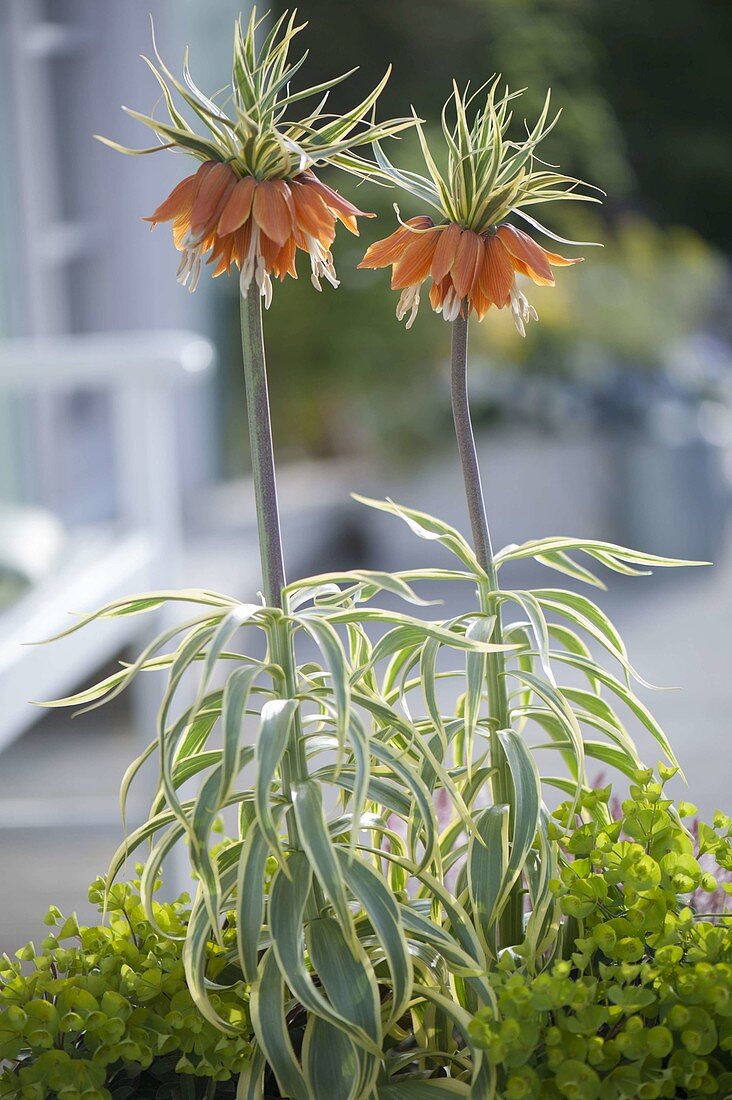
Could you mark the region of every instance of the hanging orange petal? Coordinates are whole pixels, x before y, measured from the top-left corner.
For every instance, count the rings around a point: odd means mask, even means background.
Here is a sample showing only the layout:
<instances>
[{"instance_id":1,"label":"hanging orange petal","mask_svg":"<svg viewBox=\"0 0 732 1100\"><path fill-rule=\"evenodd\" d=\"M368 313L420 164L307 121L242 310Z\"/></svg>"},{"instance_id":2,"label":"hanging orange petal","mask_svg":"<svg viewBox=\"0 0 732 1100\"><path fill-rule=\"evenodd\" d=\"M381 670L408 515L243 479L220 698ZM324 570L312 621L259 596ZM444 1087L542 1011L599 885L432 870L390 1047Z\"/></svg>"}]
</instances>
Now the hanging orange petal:
<instances>
[{"instance_id":1,"label":"hanging orange petal","mask_svg":"<svg viewBox=\"0 0 732 1100\"><path fill-rule=\"evenodd\" d=\"M430 229L433 225L432 219L426 216L418 216L410 219L387 238L377 241L370 245L358 267L375 269L386 267L397 262L401 257L407 245L414 236L407 227L420 230Z\"/></svg>"},{"instance_id":2,"label":"hanging orange petal","mask_svg":"<svg viewBox=\"0 0 732 1100\"><path fill-rule=\"evenodd\" d=\"M462 233L460 226L452 223L445 228L440 230L440 237L435 252L432 265L432 277L437 282L441 282L450 271L454 262Z\"/></svg>"},{"instance_id":3,"label":"hanging orange petal","mask_svg":"<svg viewBox=\"0 0 732 1100\"><path fill-rule=\"evenodd\" d=\"M333 241L335 236L335 217L330 211L319 193L312 187L297 181L292 181L291 186L295 225L304 233L319 240L328 248Z\"/></svg>"},{"instance_id":4,"label":"hanging orange petal","mask_svg":"<svg viewBox=\"0 0 732 1100\"><path fill-rule=\"evenodd\" d=\"M273 270L276 275L282 282L288 274L297 280L296 257L296 245L294 237L290 235L278 254L273 265Z\"/></svg>"},{"instance_id":5,"label":"hanging orange petal","mask_svg":"<svg viewBox=\"0 0 732 1100\"><path fill-rule=\"evenodd\" d=\"M434 282L430 290L429 298L434 311L440 311L446 295L451 285L451 280L446 277L438 282Z\"/></svg>"},{"instance_id":6,"label":"hanging orange petal","mask_svg":"<svg viewBox=\"0 0 732 1100\"><path fill-rule=\"evenodd\" d=\"M185 239L188 233L190 221L189 222L190 212L181 215L175 219L172 225L172 230L174 245L180 252L185 246Z\"/></svg>"},{"instance_id":7,"label":"hanging orange petal","mask_svg":"<svg viewBox=\"0 0 732 1100\"><path fill-rule=\"evenodd\" d=\"M301 182L310 186L317 191L327 206L346 227L355 235L359 235L356 217L363 217L374 218L375 214L362 211L312 174L307 173L302 177Z\"/></svg>"},{"instance_id":8,"label":"hanging orange petal","mask_svg":"<svg viewBox=\"0 0 732 1100\"><path fill-rule=\"evenodd\" d=\"M251 219L248 219L241 228L231 235L233 243L232 257L234 261L240 268L248 253L251 241L253 224Z\"/></svg>"},{"instance_id":9,"label":"hanging orange petal","mask_svg":"<svg viewBox=\"0 0 732 1100\"><path fill-rule=\"evenodd\" d=\"M554 266L570 266L578 263L583 262L584 257L566 258L555 253L543 250L548 263Z\"/></svg>"},{"instance_id":10,"label":"hanging orange petal","mask_svg":"<svg viewBox=\"0 0 732 1100\"><path fill-rule=\"evenodd\" d=\"M479 282L481 292L491 302L501 309L506 305L509 299L511 287L514 281L514 264L501 239L496 235L490 235L484 241L483 260Z\"/></svg>"},{"instance_id":11,"label":"hanging orange petal","mask_svg":"<svg viewBox=\"0 0 732 1100\"><path fill-rule=\"evenodd\" d=\"M230 234L239 229L250 216L256 183L254 177L245 177L236 183L227 199L218 222L218 233L223 236Z\"/></svg>"},{"instance_id":12,"label":"hanging orange petal","mask_svg":"<svg viewBox=\"0 0 732 1100\"><path fill-rule=\"evenodd\" d=\"M259 249L267 272L271 272L283 245L269 237L264 233L260 231L259 240Z\"/></svg>"},{"instance_id":13,"label":"hanging orange petal","mask_svg":"<svg viewBox=\"0 0 732 1100\"><path fill-rule=\"evenodd\" d=\"M295 221L296 223L293 229L292 236L297 248L307 252L309 248L307 236ZM295 216L297 219L297 212Z\"/></svg>"},{"instance_id":14,"label":"hanging orange petal","mask_svg":"<svg viewBox=\"0 0 732 1100\"><path fill-rule=\"evenodd\" d=\"M481 321L486 313L493 303L491 299L485 295L480 284L475 284L469 298L469 312L474 311L477 315L479 321Z\"/></svg>"},{"instance_id":15,"label":"hanging orange petal","mask_svg":"<svg viewBox=\"0 0 732 1100\"><path fill-rule=\"evenodd\" d=\"M554 277L543 249L524 232L512 226L503 224L497 228L497 235L509 253L518 260L525 264L532 279L539 284L548 285L554 285Z\"/></svg>"},{"instance_id":16,"label":"hanging orange petal","mask_svg":"<svg viewBox=\"0 0 732 1100\"><path fill-rule=\"evenodd\" d=\"M232 233L226 237L217 236L210 256L207 261L208 264L217 263L212 273L212 277L216 278L229 270L233 261L233 255L235 243L235 238Z\"/></svg>"},{"instance_id":17,"label":"hanging orange petal","mask_svg":"<svg viewBox=\"0 0 732 1100\"><path fill-rule=\"evenodd\" d=\"M515 272L531 278L531 273L528 265L512 256L511 259Z\"/></svg>"},{"instance_id":18,"label":"hanging orange petal","mask_svg":"<svg viewBox=\"0 0 732 1100\"><path fill-rule=\"evenodd\" d=\"M281 247L291 233L293 225L293 215L290 200L290 189L283 180L271 180L257 183L252 204L252 214L259 227L267 236Z\"/></svg>"},{"instance_id":19,"label":"hanging orange petal","mask_svg":"<svg viewBox=\"0 0 732 1100\"><path fill-rule=\"evenodd\" d=\"M154 225L158 223L177 219L183 216L187 218L191 211L194 198L200 182L198 173L185 178L175 186L167 198L157 208L152 215L142 218Z\"/></svg>"},{"instance_id":20,"label":"hanging orange petal","mask_svg":"<svg viewBox=\"0 0 732 1100\"><path fill-rule=\"evenodd\" d=\"M236 174L229 164L207 162L210 167L203 165L199 171L199 175L206 168L192 206L190 221L191 232L195 237L206 231L210 224L218 219L220 211L237 179Z\"/></svg>"},{"instance_id":21,"label":"hanging orange petal","mask_svg":"<svg viewBox=\"0 0 732 1100\"><path fill-rule=\"evenodd\" d=\"M400 258L394 265L391 282L392 289L402 289L421 282L428 277L439 235L438 231L433 229L432 231L410 234L410 239L406 244Z\"/></svg>"},{"instance_id":22,"label":"hanging orange petal","mask_svg":"<svg viewBox=\"0 0 732 1100\"><path fill-rule=\"evenodd\" d=\"M483 240L476 233L470 230L466 230L462 233L456 249L455 259L451 268L452 280L458 297L462 299L470 295L474 284L478 278L483 261Z\"/></svg>"}]
</instances>

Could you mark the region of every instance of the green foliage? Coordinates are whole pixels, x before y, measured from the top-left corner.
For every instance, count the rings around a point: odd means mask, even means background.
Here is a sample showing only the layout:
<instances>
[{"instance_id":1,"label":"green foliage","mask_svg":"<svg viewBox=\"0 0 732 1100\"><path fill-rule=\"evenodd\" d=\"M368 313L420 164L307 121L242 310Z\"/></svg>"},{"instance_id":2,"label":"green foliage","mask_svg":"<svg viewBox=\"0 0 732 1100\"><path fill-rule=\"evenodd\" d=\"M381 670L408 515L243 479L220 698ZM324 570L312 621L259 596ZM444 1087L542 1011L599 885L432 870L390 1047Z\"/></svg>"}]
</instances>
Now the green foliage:
<instances>
[{"instance_id":1,"label":"green foliage","mask_svg":"<svg viewBox=\"0 0 732 1100\"><path fill-rule=\"evenodd\" d=\"M190 1098L214 1096L212 1082L222 1083L215 1096L234 1095L232 1082L249 1061L251 1046L249 1040L248 992L239 974L227 961L226 946L236 935L224 929L221 945L206 944L206 975L219 986L211 996L219 1015L237 1030L222 1042L221 1032L199 1014L186 984L182 952L189 911L185 894L173 902L153 904L155 928L147 921L138 886L117 883L106 896L106 923L80 928L75 917L66 918L53 906L45 919L50 932L38 950L32 943L0 961L0 1059L9 1064L0 1077L0 1097L36 1100L52 1096L65 1100L125 1100L133 1097ZM101 878L90 887L90 899L103 909L106 888Z\"/></svg>"},{"instance_id":2,"label":"green foliage","mask_svg":"<svg viewBox=\"0 0 732 1100\"><path fill-rule=\"evenodd\" d=\"M131 832L110 863L110 887L129 854L150 843L140 887L141 902L153 930L158 926L152 893L162 864L173 847L185 841L197 883L182 960L192 998L205 1019L226 1035L237 1034L205 978L213 942L250 983L253 1056L238 1085L243 1097L257 1097L270 1067L284 1096L314 1100L326 1093L348 1100L418 1096L414 1089L487 1098L496 1094L496 1068L469 1031L472 1016L496 1003L490 976L509 947L529 973L537 973L564 950L573 926L614 887L600 875L577 878L574 914L552 884L567 872L559 830L544 801L557 789L592 822L612 830L609 808L587 785L587 758L634 778L641 763L620 713L625 709L654 737L672 770L677 766L664 734L633 689L636 674L616 628L589 598L569 590L494 588L461 534L428 515L387 502L365 501L399 518L420 538L439 543L453 558L452 568L385 573L358 571L307 578L285 588L284 610L240 602L212 592L151 593L112 604L88 619L144 613L172 599L195 608L192 617L157 638L135 663L58 705L98 705L150 670L168 670L156 737L124 777L122 803L143 762L156 753L161 774L147 822ZM494 559L499 576L526 557L580 582L602 587L595 566L628 575L680 563L598 541L556 538L506 547ZM429 619L400 608L425 605L416 590L423 581L463 588L466 610L452 619ZM534 754L552 750L557 773L540 774ZM198 670L198 690L181 703L179 690ZM685 883L691 866L685 858L667 872ZM221 813L232 827L222 843L214 828ZM529 897L532 910L523 927L517 903ZM255 635L264 635L266 654L255 658ZM500 692L504 717L497 726L495 698Z\"/></svg>"},{"instance_id":3,"label":"green foliage","mask_svg":"<svg viewBox=\"0 0 732 1100\"><path fill-rule=\"evenodd\" d=\"M388 80L390 70L358 105L338 116L323 112L330 89L346 80L353 70L325 82L296 92L291 86L291 80L307 60L307 52L296 63L289 59L293 41L306 24L296 25L297 12L283 14L266 33L264 26L266 16L257 20L256 8L252 8L246 29L241 19L235 23L232 76L229 91L230 115L196 86L189 71L187 49L183 64L183 81L178 80L163 62L153 38L156 64L143 57L156 79L169 117L168 123L125 107L128 114L153 130L160 144L142 149L132 149L100 136L102 143L129 155L145 155L164 149L180 149L201 161L217 161L231 164L239 174L262 179L291 178L313 165L330 163L359 176L379 175L375 165L355 151L413 125L411 119L399 119L376 125L374 107ZM286 117L300 101L321 97L319 102L301 119ZM199 134L180 111L187 109L206 130L205 136Z\"/></svg>"},{"instance_id":4,"label":"green foliage","mask_svg":"<svg viewBox=\"0 0 732 1100\"><path fill-rule=\"evenodd\" d=\"M567 802L554 813L550 830L561 847L561 869L551 888L565 918L561 958L535 974L515 956L502 959L491 978L497 1004L479 1010L470 1026L472 1038L498 1067L498 1095L521 1100L564 1097L603 1100L630 1098L729 1096L732 1092L732 917L724 899L732 890L728 881L715 900L728 915L705 916L703 895L714 897L719 884L707 865L712 858L721 878L732 869L732 821L718 813L714 827L700 824L698 846L678 816L681 809L664 795L664 784L675 772L661 765L659 783L650 770L638 772L619 818L610 820L596 811L610 800L610 787L585 795L579 818Z\"/></svg>"},{"instance_id":5,"label":"green foliage","mask_svg":"<svg viewBox=\"0 0 732 1100\"><path fill-rule=\"evenodd\" d=\"M439 159L447 163L440 167L430 148L421 122L414 118L427 176L395 167L386 156L377 139L373 144L377 161L387 177L421 204L427 204L443 218L482 233L511 214L518 214L538 226L524 211L527 206L565 200L599 202L598 198L577 189L586 185L575 178L537 167L542 164L536 153L537 147L544 142L558 121L559 113L550 118L550 92L533 127L525 124L527 135L523 142L508 136L517 100L523 93L501 88L501 77L490 79L487 93L480 88L472 92L468 84L463 94L454 80L452 95L443 108Z\"/></svg>"}]
</instances>

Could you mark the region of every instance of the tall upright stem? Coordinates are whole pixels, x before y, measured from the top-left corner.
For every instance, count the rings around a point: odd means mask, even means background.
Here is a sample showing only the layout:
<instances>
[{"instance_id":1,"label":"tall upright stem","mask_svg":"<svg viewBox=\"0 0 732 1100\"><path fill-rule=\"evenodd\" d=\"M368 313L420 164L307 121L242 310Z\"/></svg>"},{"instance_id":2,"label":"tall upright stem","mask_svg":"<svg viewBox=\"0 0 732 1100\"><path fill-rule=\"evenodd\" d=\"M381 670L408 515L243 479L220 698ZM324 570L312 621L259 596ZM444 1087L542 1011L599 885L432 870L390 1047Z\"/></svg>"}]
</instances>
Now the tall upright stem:
<instances>
[{"instance_id":1,"label":"tall upright stem","mask_svg":"<svg viewBox=\"0 0 732 1100\"><path fill-rule=\"evenodd\" d=\"M488 577L488 591L481 590L482 610L495 616L493 639L499 645L503 640L500 603L497 597L498 583L470 412L468 382L468 319L460 316L452 324L451 387L453 416L476 558ZM507 760L497 732L508 727L510 719L505 672L505 659L502 651L487 653L487 677L490 729L491 762L493 767L492 788L494 802L509 805L513 817L515 794ZM499 944L503 947L518 943L522 937L522 898L519 890L515 888L500 919Z\"/></svg>"},{"instance_id":2,"label":"tall upright stem","mask_svg":"<svg viewBox=\"0 0 732 1100\"><path fill-rule=\"evenodd\" d=\"M253 290L240 301L242 343L251 456L264 594L267 606L282 610L285 578L271 424L263 333L261 296ZM280 616L271 623L269 634L271 660L283 670L284 684L277 685L287 698L294 698L297 691L295 658L292 635L286 619ZM307 777L307 769L302 740L301 718L297 711L293 724L293 736L282 763L282 780L285 796L290 799L292 785ZM291 843L297 847L297 829L293 814L292 810L288 814L288 830Z\"/></svg>"},{"instance_id":3,"label":"tall upright stem","mask_svg":"<svg viewBox=\"0 0 732 1100\"><path fill-rule=\"evenodd\" d=\"M479 563L488 575L493 590L498 586L490 533L488 524L470 411L467 370L468 334L468 319L459 316L452 324L451 389L453 415L475 553Z\"/></svg>"},{"instance_id":4,"label":"tall upright stem","mask_svg":"<svg viewBox=\"0 0 732 1100\"><path fill-rule=\"evenodd\" d=\"M276 482L262 322L261 296L253 290L240 300L242 345L252 466L260 549L264 595L268 606L281 608L285 577Z\"/></svg>"}]
</instances>

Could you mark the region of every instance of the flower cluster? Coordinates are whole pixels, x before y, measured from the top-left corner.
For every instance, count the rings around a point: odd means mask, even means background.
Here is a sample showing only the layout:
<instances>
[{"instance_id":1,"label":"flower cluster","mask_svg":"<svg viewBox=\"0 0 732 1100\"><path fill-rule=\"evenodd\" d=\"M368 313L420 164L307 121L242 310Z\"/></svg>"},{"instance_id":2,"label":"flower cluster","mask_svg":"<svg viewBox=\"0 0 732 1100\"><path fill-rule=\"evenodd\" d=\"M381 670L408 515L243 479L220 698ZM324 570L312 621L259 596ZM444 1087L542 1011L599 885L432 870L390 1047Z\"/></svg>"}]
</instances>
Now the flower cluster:
<instances>
[{"instance_id":1,"label":"flower cluster","mask_svg":"<svg viewBox=\"0 0 732 1100\"><path fill-rule=\"evenodd\" d=\"M396 315L412 324L418 310L422 283L431 278L430 303L448 321L474 313L481 319L490 308L511 308L518 331L524 336L527 321L538 316L517 281L524 275L538 285L554 285L553 267L578 263L541 247L527 233L504 220L514 214L553 239L563 241L525 212L528 205L567 199L598 201L577 189L582 181L535 167L535 148L551 131L559 115L549 121L549 97L536 124L524 141L509 140L510 106L520 93L498 92L498 79L492 82L483 105L469 125L467 113L476 96L453 91L454 124L447 123L448 100L441 120L448 153L446 174L439 171L417 116L377 124L371 115L389 74L351 111L339 117L323 113L329 90L351 73L300 92L291 91L290 80L306 59L289 64L289 48L299 31L294 14L280 18L260 46L257 37L261 23L253 12L246 31L236 23L230 114L195 86L185 60L183 84L172 75L155 48L156 64L145 58L160 85L171 121L163 122L135 111L127 112L156 132L162 144L148 149L132 150L102 137L109 146L126 153L151 153L163 148L181 149L203 163L180 183L147 220L172 222L174 243L181 252L178 281L195 290L206 255L216 276L238 266L243 297L254 283L268 306L272 295L272 278L297 277L296 253L303 250L310 258L313 285L319 290L321 277L338 286L331 250L337 219L357 234L357 217L369 216L318 179L313 168L330 164L361 177L374 177L398 186L439 212L440 220L424 215L410 219L389 237L370 246L360 266L367 268L393 267L392 288L401 291ZM430 178L396 168L384 153L380 142L410 125L417 129ZM323 92L319 105L307 116L292 122L287 115L294 103ZM175 92L209 131L203 137L190 126L175 104ZM365 146L374 148L375 163L356 151Z\"/></svg>"},{"instance_id":2,"label":"flower cluster","mask_svg":"<svg viewBox=\"0 0 732 1100\"><path fill-rule=\"evenodd\" d=\"M228 973L224 947L208 945L208 976L228 985L213 998L218 1012L237 1029L227 1037L201 1015L187 987L182 958L182 941L188 919L187 898L154 906L155 930L145 915L138 892L138 883L113 885L107 899L108 925L79 927L75 918L64 919L54 906L45 920L52 930L39 951L30 943L19 951L15 960L0 959L0 1058L7 1066L0 1076L0 1097L16 1100L39 1100L52 1094L70 1100L83 1096L98 1100L175 1094L164 1089L183 1075L193 1083L185 1095L198 1096L193 1080L225 1082L233 1080L250 1060L248 992L236 973ZM104 882L100 879L90 888L90 899L104 908Z\"/></svg>"},{"instance_id":3,"label":"flower cluster","mask_svg":"<svg viewBox=\"0 0 732 1100\"><path fill-rule=\"evenodd\" d=\"M518 285L516 274L526 275L537 285L555 285L551 266L565 266L580 262L580 258L568 259L544 249L522 230L504 223L480 233L453 222L435 225L429 216L411 218L389 237L370 246L358 267L365 268L392 267L391 287L402 291L397 308L397 316L400 320L409 312L407 328L411 327L419 307L421 285L430 277L432 281L429 296L432 307L448 321L454 321L464 310L466 302L468 314L475 313L480 321L492 306L502 309L509 304L519 333L525 336L525 324L531 318L537 319L537 314Z\"/></svg>"},{"instance_id":4,"label":"flower cluster","mask_svg":"<svg viewBox=\"0 0 732 1100\"><path fill-rule=\"evenodd\" d=\"M234 263L240 270L241 295L246 296L253 281L269 307L272 294L271 274L282 280L288 275L297 278L295 262L297 249L307 252L310 259L313 285L320 291L320 278L325 277L335 288L338 284L330 247L334 239L336 220L341 221L353 234L358 234L356 218L375 216L363 212L319 180L310 169L290 179L258 180L249 175L239 176L231 163L205 161L195 174L185 178L147 220L154 224L172 221L174 243L182 254L177 279L191 291L196 289L204 256L208 253L214 277L229 271Z\"/></svg>"}]
</instances>

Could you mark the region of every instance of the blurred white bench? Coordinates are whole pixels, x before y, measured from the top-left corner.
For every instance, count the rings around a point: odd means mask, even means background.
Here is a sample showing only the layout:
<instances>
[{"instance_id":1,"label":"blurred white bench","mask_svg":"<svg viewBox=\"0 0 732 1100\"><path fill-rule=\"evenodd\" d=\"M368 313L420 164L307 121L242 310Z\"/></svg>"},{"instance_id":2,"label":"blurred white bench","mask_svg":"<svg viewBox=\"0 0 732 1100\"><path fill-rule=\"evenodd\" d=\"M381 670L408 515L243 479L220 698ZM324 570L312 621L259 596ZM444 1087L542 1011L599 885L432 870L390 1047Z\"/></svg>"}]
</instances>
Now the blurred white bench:
<instances>
[{"instance_id":1,"label":"blurred white bench","mask_svg":"<svg viewBox=\"0 0 732 1100\"><path fill-rule=\"evenodd\" d=\"M72 530L56 566L0 614L0 750L24 732L42 714L29 700L54 698L70 693L124 647L150 628L145 618L106 620L49 646L27 645L65 629L73 622L69 613L90 611L120 596L175 583L175 563L180 543L181 511L176 420L176 393L181 387L198 383L214 365L215 349L206 339L186 331L155 332L0 341L0 392L40 394L69 391L102 391L111 394L118 514L111 523Z\"/></svg>"}]
</instances>

